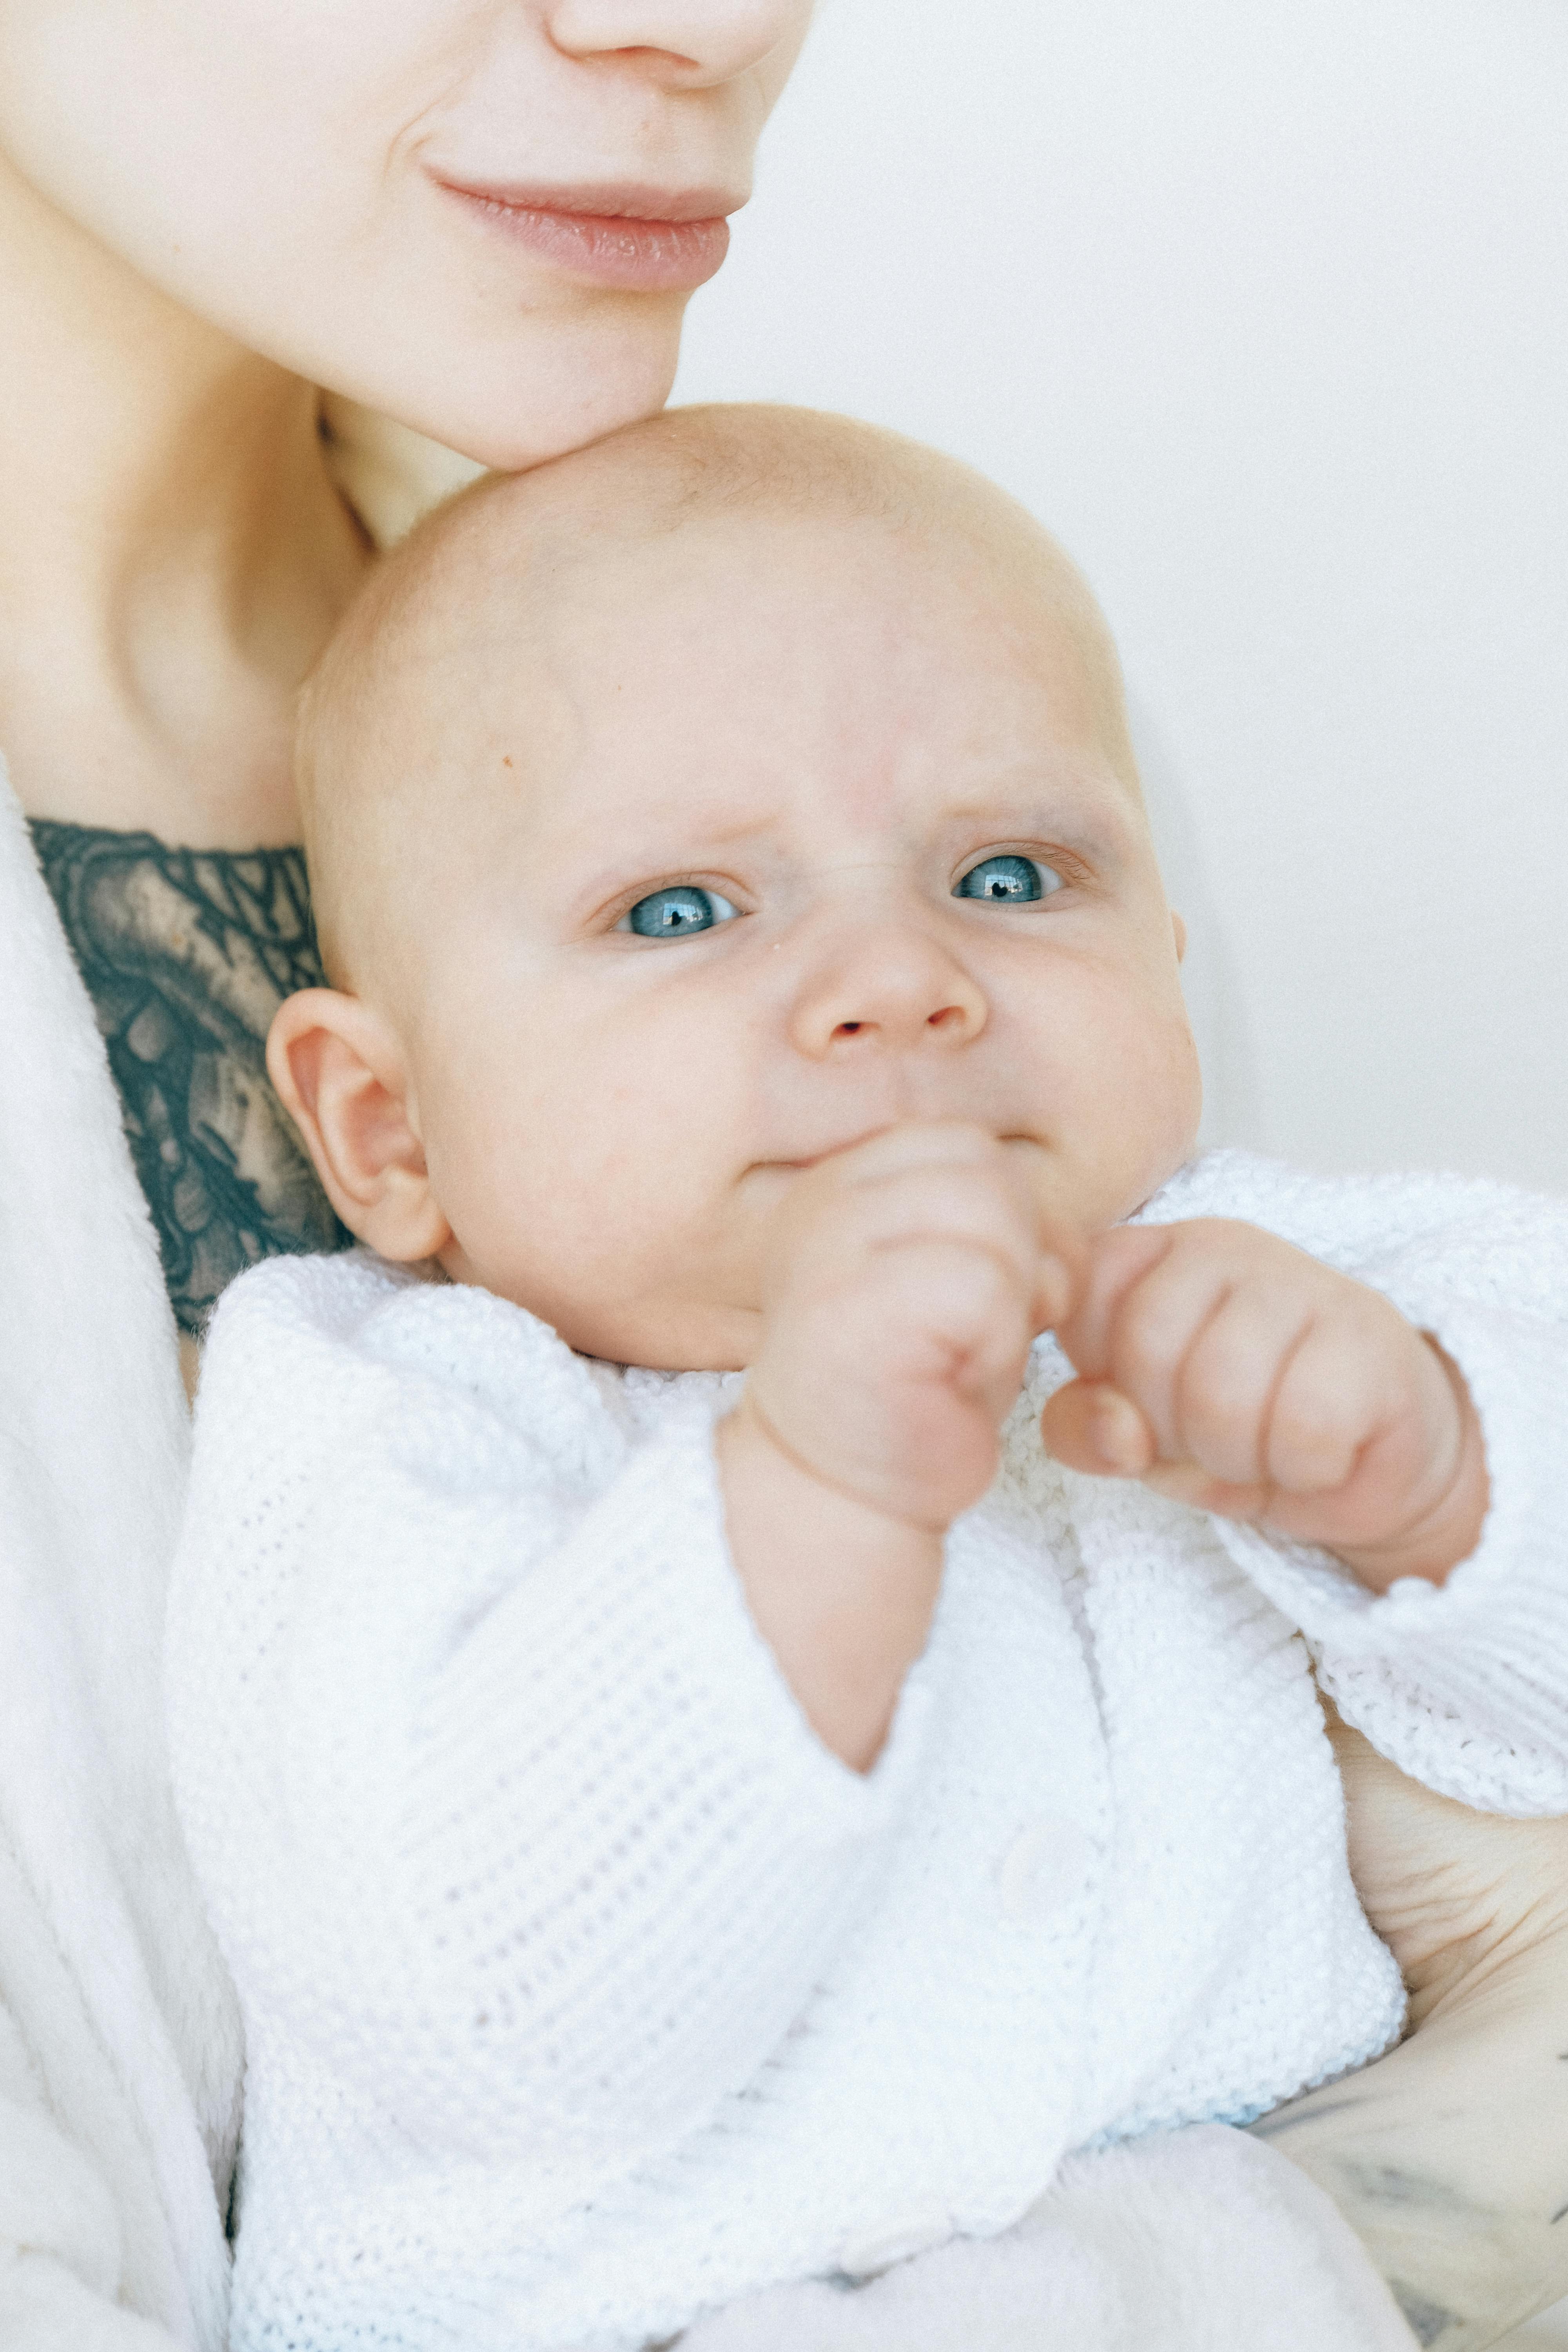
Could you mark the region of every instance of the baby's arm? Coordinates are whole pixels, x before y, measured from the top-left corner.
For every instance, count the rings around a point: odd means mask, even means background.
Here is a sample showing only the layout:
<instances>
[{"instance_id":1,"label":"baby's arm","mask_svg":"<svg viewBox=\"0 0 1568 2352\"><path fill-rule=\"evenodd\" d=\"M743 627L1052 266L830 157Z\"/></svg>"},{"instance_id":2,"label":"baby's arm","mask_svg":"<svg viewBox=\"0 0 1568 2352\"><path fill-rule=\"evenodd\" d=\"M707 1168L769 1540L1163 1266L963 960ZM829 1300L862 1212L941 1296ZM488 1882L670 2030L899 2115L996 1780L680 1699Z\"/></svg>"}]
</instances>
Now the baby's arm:
<instances>
[{"instance_id":1,"label":"baby's arm","mask_svg":"<svg viewBox=\"0 0 1568 2352\"><path fill-rule=\"evenodd\" d=\"M1133 1475L1211 1511L1237 1560L1309 1637L1322 1683L1346 1717L1403 1769L1460 1801L1521 1814L1568 1812L1568 1456L1562 1441L1568 1381L1568 1213L1557 1203L1437 1179L1283 1184L1260 1162L1252 1175L1261 1213L1279 1213L1312 1255L1257 1227L1208 1218L1114 1232L1095 1241L1082 1307L1060 1329L1083 1377L1053 1397L1045 1417L1047 1443L1078 1466Z\"/></svg>"},{"instance_id":2,"label":"baby's arm","mask_svg":"<svg viewBox=\"0 0 1568 2352\"><path fill-rule=\"evenodd\" d=\"M906 1707L877 1773L851 1772L814 1737L748 1614L728 1557L707 1410L672 1407L628 1447L589 1367L480 1292L413 1290L351 1328L354 1269L279 1260L229 1294L208 1347L190 1509L171 1602L172 1740L186 1830L231 1967L268 2042L433 2147L454 2146L590 2179L674 2141L757 2074L821 1980L876 1874L922 1753L921 1703Z\"/></svg>"},{"instance_id":3,"label":"baby's arm","mask_svg":"<svg viewBox=\"0 0 1568 2352\"><path fill-rule=\"evenodd\" d=\"M737 1408L718 1433L729 1539L753 1617L820 1738L847 1762L863 1769L880 1748L904 1675L924 1644L940 1580L944 1532L956 1516L984 1494L996 1470L999 1428L1015 1401L1033 1337L1067 1303L1071 1243L1062 1234L1048 1250L1037 1206L1005 1148L975 1128L949 1124L897 1128L822 1162L796 1180L776 1234L763 1345Z\"/></svg>"}]
</instances>

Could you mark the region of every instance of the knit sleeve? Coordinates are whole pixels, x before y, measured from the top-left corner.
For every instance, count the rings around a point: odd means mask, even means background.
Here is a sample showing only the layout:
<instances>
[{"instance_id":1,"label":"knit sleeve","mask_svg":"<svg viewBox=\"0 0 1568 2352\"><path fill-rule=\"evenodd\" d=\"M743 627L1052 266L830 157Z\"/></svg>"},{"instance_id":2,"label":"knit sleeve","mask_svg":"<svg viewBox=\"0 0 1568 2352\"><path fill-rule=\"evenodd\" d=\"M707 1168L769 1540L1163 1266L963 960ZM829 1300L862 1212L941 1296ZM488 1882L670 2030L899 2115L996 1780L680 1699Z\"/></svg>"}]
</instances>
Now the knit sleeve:
<instances>
[{"instance_id":1,"label":"knit sleeve","mask_svg":"<svg viewBox=\"0 0 1568 2352\"><path fill-rule=\"evenodd\" d=\"M216 1419L203 1427L181 1582L205 1581L210 1616L235 1561L272 1586L225 1654L187 1591L180 1610L204 1657L186 1657L181 1783L193 1843L247 2012L428 2147L595 2170L672 2142L748 2084L790 2031L874 1876L919 1755L921 1693L910 1689L877 1769L858 1776L817 1741L749 1615L727 1551L708 1411L679 1412L611 1461L595 1460L572 1413L545 1449L475 1412L370 1384L353 1427L336 1432L331 1469L297 1497L269 1498L270 1539L234 1496L204 1534L205 1462L231 1417L219 1363Z\"/></svg>"},{"instance_id":2,"label":"knit sleeve","mask_svg":"<svg viewBox=\"0 0 1568 2352\"><path fill-rule=\"evenodd\" d=\"M1256 1218L1382 1290L1416 1327L1435 1338L1463 1373L1482 1424L1492 1495L1479 1545L1440 1588L1410 1578L1375 1597L1331 1555L1216 1520L1232 1555L1306 1633L1322 1685L1344 1716L1397 1765L1437 1790L1484 1810L1523 1815L1568 1813L1568 1204L1452 1179L1381 1179L1362 1184L1292 1180L1287 1213Z\"/></svg>"}]
</instances>

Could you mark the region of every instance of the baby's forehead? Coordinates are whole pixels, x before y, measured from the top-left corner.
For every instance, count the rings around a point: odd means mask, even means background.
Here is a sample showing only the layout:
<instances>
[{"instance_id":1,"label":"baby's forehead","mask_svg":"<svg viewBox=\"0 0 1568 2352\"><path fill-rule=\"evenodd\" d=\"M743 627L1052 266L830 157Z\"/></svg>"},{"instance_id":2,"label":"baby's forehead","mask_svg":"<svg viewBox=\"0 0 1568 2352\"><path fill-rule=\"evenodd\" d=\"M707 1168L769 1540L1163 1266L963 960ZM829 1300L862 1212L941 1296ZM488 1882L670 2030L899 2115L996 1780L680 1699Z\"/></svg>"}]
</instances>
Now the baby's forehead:
<instances>
[{"instance_id":1,"label":"baby's forehead","mask_svg":"<svg viewBox=\"0 0 1568 2352\"><path fill-rule=\"evenodd\" d=\"M422 616L426 658L402 664L397 686L423 694L436 683L448 720L478 730L526 714L535 732L628 730L684 711L697 722L795 726L832 709L866 714L893 697L910 724L919 713L964 706L970 726L1048 686L1051 707L1077 717L1101 698L1120 699L1112 654L1095 664L1095 623L1082 609L1076 579L1008 547L943 530L940 517L752 508L705 512L545 545L536 537L523 562L509 542L465 546Z\"/></svg>"},{"instance_id":2,"label":"baby's forehead","mask_svg":"<svg viewBox=\"0 0 1568 2352\"><path fill-rule=\"evenodd\" d=\"M510 631L479 633L446 688L443 757L462 761L467 786L535 837L569 835L580 822L627 832L687 821L713 845L742 834L868 835L986 804L1016 811L1071 780L1074 804L1113 784L1096 701L1068 640L1049 644L1044 619L1010 631L938 571L922 585L905 561L859 562L816 526L792 531L789 562L776 537L738 528L639 548L608 580L602 566Z\"/></svg>"},{"instance_id":3,"label":"baby's forehead","mask_svg":"<svg viewBox=\"0 0 1568 2352\"><path fill-rule=\"evenodd\" d=\"M634 780L676 793L704 766L697 752L719 738L760 796L775 788L770 748L816 760L835 728L869 769L882 738L925 736L933 758L963 734L983 767L1002 734L1089 743L1138 803L1115 648L1082 576L1029 514L963 467L868 428L787 411L679 411L525 476L490 478L457 499L389 560L349 618L307 698L300 778L313 858L331 896L362 896L369 875L437 826L480 842L491 832L475 800L507 805L535 785L586 777L607 736Z\"/></svg>"}]
</instances>

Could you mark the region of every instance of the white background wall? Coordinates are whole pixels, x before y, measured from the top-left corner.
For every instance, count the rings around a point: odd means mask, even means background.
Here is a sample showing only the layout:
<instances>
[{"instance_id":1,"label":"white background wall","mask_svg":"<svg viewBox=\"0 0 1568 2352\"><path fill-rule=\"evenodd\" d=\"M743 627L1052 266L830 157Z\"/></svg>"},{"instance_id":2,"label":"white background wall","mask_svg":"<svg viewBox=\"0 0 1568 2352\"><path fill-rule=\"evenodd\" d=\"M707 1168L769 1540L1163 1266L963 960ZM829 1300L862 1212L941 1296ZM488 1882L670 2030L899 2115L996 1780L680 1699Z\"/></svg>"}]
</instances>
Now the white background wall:
<instances>
[{"instance_id":1,"label":"white background wall","mask_svg":"<svg viewBox=\"0 0 1568 2352\"><path fill-rule=\"evenodd\" d=\"M678 399L784 397L893 424L980 464L1047 519L1087 568L1121 640L1173 893L1193 926L1189 989L1209 1069L1209 1131L1327 1168L1442 1163L1568 1190L1568 0L826 0L764 152L760 184L724 273L694 304Z\"/></svg>"}]
</instances>

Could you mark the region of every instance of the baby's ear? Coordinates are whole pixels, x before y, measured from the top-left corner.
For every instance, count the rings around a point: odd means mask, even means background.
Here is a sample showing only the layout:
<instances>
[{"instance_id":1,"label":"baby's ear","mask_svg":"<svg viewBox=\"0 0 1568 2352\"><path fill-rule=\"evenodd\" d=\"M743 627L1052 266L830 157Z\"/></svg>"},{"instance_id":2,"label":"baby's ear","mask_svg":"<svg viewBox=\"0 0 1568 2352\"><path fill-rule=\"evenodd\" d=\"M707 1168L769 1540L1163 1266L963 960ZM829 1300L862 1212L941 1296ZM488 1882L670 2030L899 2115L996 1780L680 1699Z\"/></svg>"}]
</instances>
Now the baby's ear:
<instances>
[{"instance_id":1,"label":"baby's ear","mask_svg":"<svg viewBox=\"0 0 1568 2352\"><path fill-rule=\"evenodd\" d=\"M329 989L312 989L287 997L272 1022L267 1050L268 1067L276 1091L299 1129L332 1206L350 1230L389 1260L408 1262L432 1255L449 1241L449 1230L432 1192L403 1048L389 1023L356 997Z\"/></svg>"}]
</instances>

